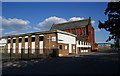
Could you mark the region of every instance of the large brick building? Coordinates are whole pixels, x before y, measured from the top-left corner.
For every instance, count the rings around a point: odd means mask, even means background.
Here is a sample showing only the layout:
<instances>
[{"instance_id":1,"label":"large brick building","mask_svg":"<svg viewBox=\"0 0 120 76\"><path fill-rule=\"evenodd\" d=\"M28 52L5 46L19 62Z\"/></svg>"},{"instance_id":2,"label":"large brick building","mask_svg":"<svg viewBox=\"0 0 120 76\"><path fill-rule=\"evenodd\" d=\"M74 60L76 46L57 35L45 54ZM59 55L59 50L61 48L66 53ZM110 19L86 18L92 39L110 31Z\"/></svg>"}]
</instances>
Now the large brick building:
<instances>
[{"instance_id":1,"label":"large brick building","mask_svg":"<svg viewBox=\"0 0 120 76\"><path fill-rule=\"evenodd\" d=\"M73 34L66 32L58 30L54 30L52 31L45 31L41 32L29 33L17 35L9 36L2 37L2 41L4 40L6 41L6 45L3 47L5 47L3 51L3 53L11 53L18 54L23 53L21 54L26 54L30 53L29 54L48 55L54 52L55 51L57 51L59 56L67 55L72 54L76 54L76 38L77 36Z\"/></svg>"},{"instance_id":2,"label":"large brick building","mask_svg":"<svg viewBox=\"0 0 120 76\"><path fill-rule=\"evenodd\" d=\"M80 41L86 41L91 43L91 50L95 50L95 45L94 47L95 42L94 37L94 28L92 26L91 21L91 17L88 18L90 19L87 19L75 21L68 22L64 23L56 24L52 25L51 29L49 30L55 30L56 29L64 31L69 32L73 34L77 35L77 40ZM79 47L78 50L80 50Z\"/></svg>"}]
</instances>

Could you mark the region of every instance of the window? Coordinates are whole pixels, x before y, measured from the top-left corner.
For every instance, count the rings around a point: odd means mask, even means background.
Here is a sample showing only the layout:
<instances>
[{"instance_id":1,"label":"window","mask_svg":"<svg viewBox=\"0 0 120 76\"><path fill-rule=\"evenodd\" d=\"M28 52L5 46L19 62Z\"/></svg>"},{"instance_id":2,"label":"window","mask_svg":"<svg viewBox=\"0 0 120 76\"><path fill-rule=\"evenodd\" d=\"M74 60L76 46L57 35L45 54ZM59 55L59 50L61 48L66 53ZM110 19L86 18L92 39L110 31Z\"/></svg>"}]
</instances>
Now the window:
<instances>
[{"instance_id":1,"label":"window","mask_svg":"<svg viewBox=\"0 0 120 76\"><path fill-rule=\"evenodd\" d=\"M52 41L56 41L56 37L52 37Z\"/></svg>"},{"instance_id":2,"label":"window","mask_svg":"<svg viewBox=\"0 0 120 76\"><path fill-rule=\"evenodd\" d=\"M65 45L65 49L67 49L67 45Z\"/></svg>"},{"instance_id":3,"label":"window","mask_svg":"<svg viewBox=\"0 0 120 76\"><path fill-rule=\"evenodd\" d=\"M16 39L13 39L13 43L16 43Z\"/></svg>"},{"instance_id":4,"label":"window","mask_svg":"<svg viewBox=\"0 0 120 76\"><path fill-rule=\"evenodd\" d=\"M9 43L12 41L8 40L8 44Z\"/></svg>"},{"instance_id":5,"label":"window","mask_svg":"<svg viewBox=\"0 0 120 76\"><path fill-rule=\"evenodd\" d=\"M84 30L82 30L82 35L84 35Z\"/></svg>"},{"instance_id":6,"label":"window","mask_svg":"<svg viewBox=\"0 0 120 76\"><path fill-rule=\"evenodd\" d=\"M22 38L19 38L19 42L22 42Z\"/></svg>"},{"instance_id":7,"label":"window","mask_svg":"<svg viewBox=\"0 0 120 76\"><path fill-rule=\"evenodd\" d=\"M79 35L79 32L81 31L77 31L76 35Z\"/></svg>"},{"instance_id":8,"label":"window","mask_svg":"<svg viewBox=\"0 0 120 76\"><path fill-rule=\"evenodd\" d=\"M39 39L39 41L43 41L43 36L40 36Z\"/></svg>"},{"instance_id":9,"label":"window","mask_svg":"<svg viewBox=\"0 0 120 76\"><path fill-rule=\"evenodd\" d=\"M28 42L28 38L25 38L25 42Z\"/></svg>"},{"instance_id":10,"label":"window","mask_svg":"<svg viewBox=\"0 0 120 76\"><path fill-rule=\"evenodd\" d=\"M59 49L62 49L62 45L61 46L60 44Z\"/></svg>"},{"instance_id":11,"label":"window","mask_svg":"<svg viewBox=\"0 0 120 76\"><path fill-rule=\"evenodd\" d=\"M81 34L79 30L78 33L79 36Z\"/></svg>"},{"instance_id":12,"label":"window","mask_svg":"<svg viewBox=\"0 0 120 76\"><path fill-rule=\"evenodd\" d=\"M84 32L84 35L86 35L86 29Z\"/></svg>"},{"instance_id":13,"label":"window","mask_svg":"<svg viewBox=\"0 0 120 76\"><path fill-rule=\"evenodd\" d=\"M32 37L32 42L35 42L35 37Z\"/></svg>"}]
</instances>

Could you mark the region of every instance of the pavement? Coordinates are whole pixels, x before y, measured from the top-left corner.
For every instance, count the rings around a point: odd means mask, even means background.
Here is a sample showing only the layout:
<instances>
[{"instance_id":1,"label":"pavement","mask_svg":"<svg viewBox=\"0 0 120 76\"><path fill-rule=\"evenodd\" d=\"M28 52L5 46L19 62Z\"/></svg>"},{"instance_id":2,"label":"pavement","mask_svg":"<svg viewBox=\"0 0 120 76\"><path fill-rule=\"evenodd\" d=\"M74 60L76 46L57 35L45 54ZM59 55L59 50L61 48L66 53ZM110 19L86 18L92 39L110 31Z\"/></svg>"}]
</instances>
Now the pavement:
<instances>
[{"instance_id":1,"label":"pavement","mask_svg":"<svg viewBox=\"0 0 120 76\"><path fill-rule=\"evenodd\" d=\"M93 52L88 54L78 55L65 56L61 57L53 58L43 59L35 60L25 61L21 61L7 62L3 63L2 74L3 75L19 75L17 74L23 75L21 74L30 75L39 75L56 74L54 75L58 74L63 75L63 74L70 75L68 74L72 75L76 75L74 74L79 75L120 75L119 62L120 64L119 60L119 56L120 56L118 52L114 49L112 49L102 52Z\"/></svg>"}]
</instances>

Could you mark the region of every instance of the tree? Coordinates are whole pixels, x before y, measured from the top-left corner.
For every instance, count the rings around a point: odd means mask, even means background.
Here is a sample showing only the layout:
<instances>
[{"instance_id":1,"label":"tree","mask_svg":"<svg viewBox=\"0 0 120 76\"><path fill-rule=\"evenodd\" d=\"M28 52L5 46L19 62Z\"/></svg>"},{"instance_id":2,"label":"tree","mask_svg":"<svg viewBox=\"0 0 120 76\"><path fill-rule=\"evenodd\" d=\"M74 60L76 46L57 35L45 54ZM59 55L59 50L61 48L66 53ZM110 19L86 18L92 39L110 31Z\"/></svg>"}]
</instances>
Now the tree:
<instances>
[{"instance_id":1,"label":"tree","mask_svg":"<svg viewBox=\"0 0 120 76\"><path fill-rule=\"evenodd\" d=\"M120 38L120 1L118 2L109 2L107 8L105 10L104 14L108 16L108 20L106 22L105 20L103 24L99 19L99 23L98 27L101 29L105 29L105 30L110 32L110 36L109 37L106 41L107 42L111 40L112 39L114 39L117 43Z\"/></svg>"}]
</instances>

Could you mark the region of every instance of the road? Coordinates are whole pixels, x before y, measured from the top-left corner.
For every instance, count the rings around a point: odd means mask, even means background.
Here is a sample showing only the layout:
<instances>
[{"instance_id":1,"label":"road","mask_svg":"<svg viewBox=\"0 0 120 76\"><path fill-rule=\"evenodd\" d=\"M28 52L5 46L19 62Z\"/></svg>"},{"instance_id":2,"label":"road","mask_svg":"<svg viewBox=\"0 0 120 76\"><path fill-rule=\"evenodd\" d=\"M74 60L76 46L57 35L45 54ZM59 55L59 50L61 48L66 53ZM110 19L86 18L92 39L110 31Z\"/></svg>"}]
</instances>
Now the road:
<instances>
[{"instance_id":1,"label":"road","mask_svg":"<svg viewBox=\"0 0 120 76\"><path fill-rule=\"evenodd\" d=\"M69 56L54 58L52 58L44 60L37 60L25 61L9 62L3 63L3 69L2 74L4 75L8 75L25 74L33 74L37 75L41 74L45 75L43 74L71 74L75 75L73 74L88 75L118 75L120 70L119 67L119 54L115 52L109 52L109 49L108 51L102 52L96 52L88 54L85 54L78 57L71 56L67 57Z\"/></svg>"}]
</instances>

